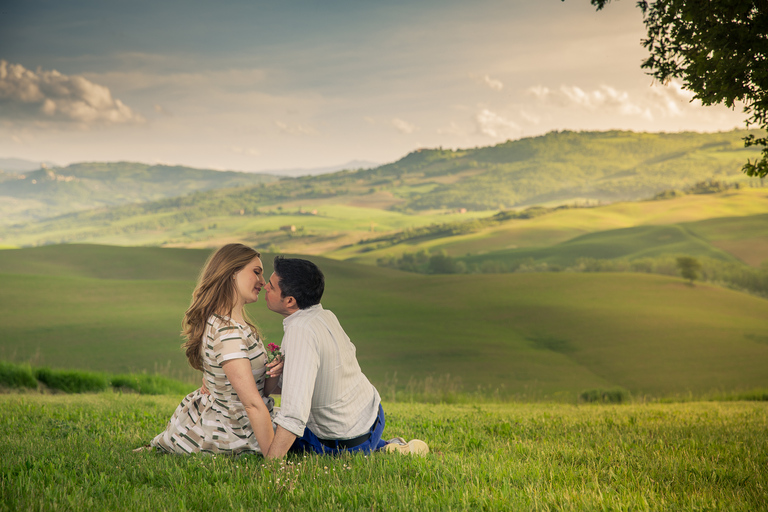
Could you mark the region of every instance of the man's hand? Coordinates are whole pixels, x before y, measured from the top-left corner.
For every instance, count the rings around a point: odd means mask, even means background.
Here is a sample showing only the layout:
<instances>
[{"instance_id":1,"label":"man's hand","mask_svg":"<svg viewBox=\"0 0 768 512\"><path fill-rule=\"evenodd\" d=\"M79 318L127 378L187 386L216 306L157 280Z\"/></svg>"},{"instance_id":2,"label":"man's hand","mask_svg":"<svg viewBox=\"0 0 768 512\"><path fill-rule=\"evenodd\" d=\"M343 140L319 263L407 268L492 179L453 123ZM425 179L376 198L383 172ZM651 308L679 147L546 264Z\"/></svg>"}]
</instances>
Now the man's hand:
<instances>
[{"instance_id":1,"label":"man's hand","mask_svg":"<svg viewBox=\"0 0 768 512\"><path fill-rule=\"evenodd\" d=\"M280 357L274 360L266 365L267 369L267 377L277 377L283 373L284 359Z\"/></svg>"},{"instance_id":2,"label":"man's hand","mask_svg":"<svg viewBox=\"0 0 768 512\"><path fill-rule=\"evenodd\" d=\"M202 380L202 384L200 390L200 392L204 395L209 395L211 394L209 389L207 388L205 379L203 376Z\"/></svg>"},{"instance_id":3,"label":"man's hand","mask_svg":"<svg viewBox=\"0 0 768 512\"><path fill-rule=\"evenodd\" d=\"M297 436L288 431L278 424L275 435L269 450L269 452L264 456L269 459L276 458L283 458L287 453L296 439Z\"/></svg>"}]
</instances>

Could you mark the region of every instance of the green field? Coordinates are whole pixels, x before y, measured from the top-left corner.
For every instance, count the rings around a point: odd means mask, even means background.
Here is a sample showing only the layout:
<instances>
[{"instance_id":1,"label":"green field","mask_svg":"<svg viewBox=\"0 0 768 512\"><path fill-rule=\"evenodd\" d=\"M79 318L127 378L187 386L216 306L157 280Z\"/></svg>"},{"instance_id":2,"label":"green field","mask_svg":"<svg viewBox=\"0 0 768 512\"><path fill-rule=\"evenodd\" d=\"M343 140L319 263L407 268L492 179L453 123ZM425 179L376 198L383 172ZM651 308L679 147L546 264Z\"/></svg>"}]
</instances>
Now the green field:
<instances>
[{"instance_id":1,"label":"green field","mask_svg":"<svg viewBox=\"0 0 768 512\"><path fill-rule=\"evenodd\" d=\"M725 259L723 251L749 264L758 265L768 258L768 224L765 219L768 212L768 190L759 188L730 191L716 194L682 196L673 200L624 202L590 208L563 209L529 219L512 219L466 234L409 241L379 249L373 244L357 244L326 253L330 257L372 264L380 257L424 250L431 252L443 250L453 257L490 258L489 253L495 253L502 258L518 252L525 257L548 258L550 249L568 257L568 243L592 233L595 237L613 236L629 228L637 228L636 233L662 232L665 226L674 225L687 232L676 236L687 238L687 243L681 246L663 248L653 254L678 254L690 250L692 255L704 255ZM639 253L649 241L631 236L619 243L638 246L626 254ZM592 257L610 258L612 240L607 240L601 249L591 252ZM648 249L665 245L654 242ZM563 251L557 250L560 243Z\"/></svg>"},{"instance_id":2,"label":"green field","mask_svg":"<svg viewBox=\"0 0 768 512\"><path fill-rule=\"evenodd\" d=\"M768 510L768 438L768 404L761 402L658 404L636 404L616 406L532 404L443 405L383 403L388 416L384 437L422 438L430 444L431 453L421 459L387 453L339 457L289 457L287 461L269 462L259 457L168 456L129 452L162 430L181 397L121 395L110 392L96 395L0 395L0 426L5 434L0 441L0 511L37 510L424 510L497 511L518 510L606 510L629 511L676 510L722 510L752 512Z\"/></svg>"},{"instance_id":3,"label":"green field","mask_svg":"<svg viewBox=\"0 0 768 512\"><path fill-rule=\"evenodd\" d=\"M519 261L527 259L565 266L574 265L580 258L611 259L622 258L626 259L651 258L667 255L678 255L682 254L698 257L705 257L734 262L739 261L736 257L715 247L694 233L684 225L667 225L665 226L642 226L617 230L603 231L580 236L552 247L495 251L475 256L468 256L462 259L468 263L481 264L486 261ZM762 216L762 220L768 219L768 216Z\"/></svg>"},{"instance_id":4,"label":"green field","mask_svg":"<svg viewBox=\"0 0 768 512\"><path fill-rule=\"evenodd\" d=\"M335 312L356 345L362 368L385 395L440 381L458 391L492 393L529 400L558 397L571 401L585 389L622 387L637 396L699 395L768 387L768 300L709 285L687 286L681 279L645 274L595 274L567 273L429 276L314 257L328 279L323 305ZM39 366L116 372L158 372L194 383L198 376L188 368L179 346L180 320L188 304L197 273L210 251L196 250L65 245L0 251L0 326L0 358ZM250 310L270 341L279 341L282 333L281 319L258 302ZM272 255L265 255L265 262L269 268Z\"/></svg>"}]
</instances>

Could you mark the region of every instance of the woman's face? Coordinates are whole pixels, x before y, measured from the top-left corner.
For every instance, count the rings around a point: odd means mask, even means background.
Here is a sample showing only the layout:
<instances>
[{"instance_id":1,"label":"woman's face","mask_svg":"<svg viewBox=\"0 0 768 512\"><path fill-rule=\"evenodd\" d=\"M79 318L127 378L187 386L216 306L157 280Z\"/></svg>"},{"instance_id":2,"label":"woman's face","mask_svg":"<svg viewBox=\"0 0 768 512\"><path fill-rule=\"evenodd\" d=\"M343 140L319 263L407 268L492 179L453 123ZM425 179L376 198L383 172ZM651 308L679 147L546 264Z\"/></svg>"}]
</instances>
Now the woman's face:
<instances>
[{"instance_id":1,"label":"woman's face","mask_svg":"<svg viewBox=\"0 0 768 512\"><path fill-rule=\"evenodd\" d=\"M259 257L255 257L242 269L238 272L234 274L235 286L236 303L243 305L257 301L259 293L265 284L265 280L263 274L263 267L262 262Z\"/></svg>"}]
</instances>

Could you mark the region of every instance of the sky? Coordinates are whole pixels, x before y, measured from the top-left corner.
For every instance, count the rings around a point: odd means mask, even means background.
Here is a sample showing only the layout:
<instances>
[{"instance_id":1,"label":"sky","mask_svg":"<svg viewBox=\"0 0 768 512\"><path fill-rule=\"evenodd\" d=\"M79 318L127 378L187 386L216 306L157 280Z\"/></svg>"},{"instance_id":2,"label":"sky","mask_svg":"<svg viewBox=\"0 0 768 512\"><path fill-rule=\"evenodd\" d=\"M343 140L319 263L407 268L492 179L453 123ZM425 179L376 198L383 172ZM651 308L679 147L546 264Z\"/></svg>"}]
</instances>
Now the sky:
<instances>
[{"instance_id":1,"label":"sky","mask_svg":"<svg viewBox=\"0 0 768 512\"><path fill-rule=\"evenodd\" d=\"M84 161L128 161L247 171L327 167L354 161L389 163L420 147L466 148L484 146L558 130L714 131L745 127L743 113L720 106L702 107L680 83L658 84L640 66L647 54L640 42L645 35L641 12L632 0L615 1L599 13L585 0L405 0L272 0L109 0L27 0L0 3L0 157L54 162L60 165Z\"/></svg>"}]
</instances>

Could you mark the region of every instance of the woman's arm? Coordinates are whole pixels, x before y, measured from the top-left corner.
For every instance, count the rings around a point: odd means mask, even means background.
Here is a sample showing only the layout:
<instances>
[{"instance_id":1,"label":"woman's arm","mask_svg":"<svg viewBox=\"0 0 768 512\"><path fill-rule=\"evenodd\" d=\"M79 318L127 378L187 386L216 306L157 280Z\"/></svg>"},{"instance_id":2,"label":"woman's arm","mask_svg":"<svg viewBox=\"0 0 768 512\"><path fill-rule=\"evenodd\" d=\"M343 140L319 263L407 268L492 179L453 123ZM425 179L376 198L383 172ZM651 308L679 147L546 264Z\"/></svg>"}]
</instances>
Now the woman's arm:
<instances>
[{"instance_id":1,"label":"woman's arm","mask_svg":"<svg viewBox=\"0 0 768 512\"><path fill-rule=\"evenodd\" d=\"M259 392L252 374L251 365L248 359L239 358L226 361L222 364L222 368L244 407L257 441L264 455L268 452L274 437L274 433L270 415Z\"/></svg>"}]
</instances>

